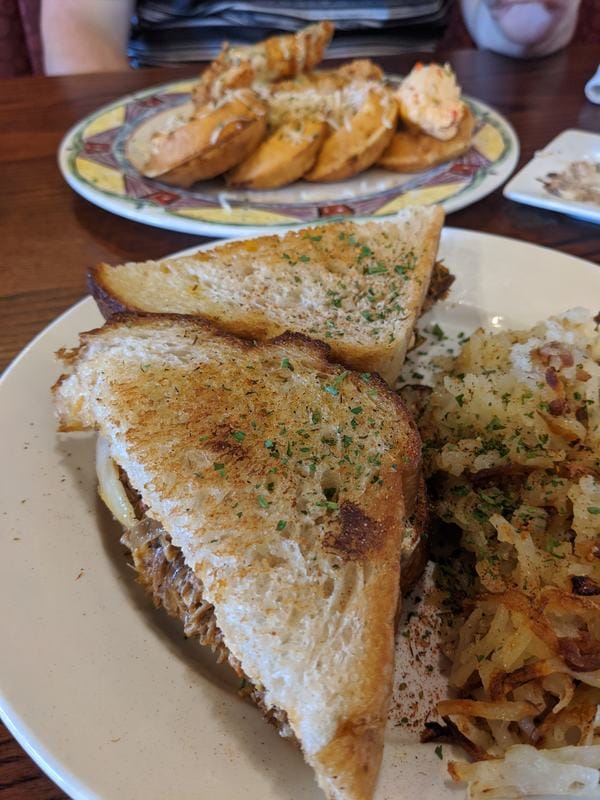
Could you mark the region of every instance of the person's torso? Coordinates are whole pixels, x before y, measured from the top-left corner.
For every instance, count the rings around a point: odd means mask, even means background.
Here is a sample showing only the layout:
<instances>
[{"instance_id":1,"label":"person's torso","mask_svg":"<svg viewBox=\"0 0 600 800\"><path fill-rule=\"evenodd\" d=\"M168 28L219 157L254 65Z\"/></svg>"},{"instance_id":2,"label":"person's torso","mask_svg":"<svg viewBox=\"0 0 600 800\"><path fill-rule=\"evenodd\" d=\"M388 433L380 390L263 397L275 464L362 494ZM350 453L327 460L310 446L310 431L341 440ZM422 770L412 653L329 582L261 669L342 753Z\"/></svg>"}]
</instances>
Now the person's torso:
<instances>
[{"instance_id":1,"label":"person's torso","mask_svg":"<svg viewBox=\"0 0 600 800\"><path fill-rule=\"evenodd\" d=\"M195 0L137 0L128 53L133 66L161 65L210 60L216 55L224 41L237 44L254 43L283 32L293 32L311 23L327 19L336 24L336 34L327 55L332 58L389 55L408 50L432 50L444 31L452 0L319 0L261 0L257 2L238 0L210 0L206 3Z\"/></svg>"}]
</instances>

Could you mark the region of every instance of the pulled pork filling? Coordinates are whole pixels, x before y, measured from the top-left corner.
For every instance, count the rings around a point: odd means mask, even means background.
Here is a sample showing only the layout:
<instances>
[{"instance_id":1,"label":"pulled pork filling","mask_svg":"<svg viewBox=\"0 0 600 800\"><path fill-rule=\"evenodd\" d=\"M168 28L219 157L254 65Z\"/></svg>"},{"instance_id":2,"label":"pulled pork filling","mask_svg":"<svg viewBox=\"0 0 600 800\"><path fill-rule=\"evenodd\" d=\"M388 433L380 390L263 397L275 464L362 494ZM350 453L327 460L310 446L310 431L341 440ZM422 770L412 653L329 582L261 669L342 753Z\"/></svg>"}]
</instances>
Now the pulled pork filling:
<instances>
[{"instance_id":1,"label":"pulled pork filling","mask_svg":"<svg viewBox=\"0 0 600 800\"><path fill-rule=\"evenodd\" d=\"M219 663L227 663L243 681L239 693L256 704L267 720L276 726L281 736L296 741L285 712L277 707L270 707L265 704L265 689L254 684L245 674L238 659L231 654L224 642L222 633L218 626L213 605L203 599L203 585L191 568L186 565L181 550L172 543L170 537L160 524L148 517L140 497L131 487L124 472L120 469L120 477L134 509L138 523L124 532L121 541L130 551L139 582L152 596L155 607L163 607L169 614L182 621L185 637L197 640L200 644L211 648Z\"/></svg>"}]
</instances>

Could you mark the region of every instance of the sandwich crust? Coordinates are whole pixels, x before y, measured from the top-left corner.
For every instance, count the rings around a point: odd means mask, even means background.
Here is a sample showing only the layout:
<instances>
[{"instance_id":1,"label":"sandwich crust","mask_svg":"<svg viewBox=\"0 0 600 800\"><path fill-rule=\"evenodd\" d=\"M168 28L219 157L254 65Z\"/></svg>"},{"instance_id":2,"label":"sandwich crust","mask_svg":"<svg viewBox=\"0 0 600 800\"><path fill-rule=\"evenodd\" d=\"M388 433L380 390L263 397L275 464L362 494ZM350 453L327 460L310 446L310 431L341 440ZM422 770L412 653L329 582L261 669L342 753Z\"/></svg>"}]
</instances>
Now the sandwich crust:
<instances>
[{"instance_id":1,"label":"sandwich crust","mask_svg":"<svg viewBox=\"0 0 600 800\"><path fill-rule=\"evenodd\" d=\"M371 797L379 765L393 670L394 624L397 610L402 542L419 484L420 445L416 430L400 398L375 376L363 376L333 364L327 346L293 333L262 343L246 342L194 318L121 316L100 329L82 335L79 348L61 353L67 370L54 387L60 430L96 428L109 444L111 457L127 474L151 518L163 527L200 581L228 650L254 684L265 688L265 706L282 710L328 797L358 800Z\"/></svg>"},{"instance_id":2,"label":"sandwich crust","mask_svg":"<svg viewBox=\"0 0 600 800\"><path fill-rule=\"evenodd\" d=\"M362 223L338 222L283 234L230 242L192 256L115 266L101 264L91 270L87 283L103 314L108 317L119 310L140 313L178 313L199 316L240 337L252 339L272 338L289 329L328 342L336 359L358 370L378 372L391 384L397 377L412 339L413 328L423 306L431 280L444 214L439 207L406 209L390 221Z\"/></svg>"}]
</instances>

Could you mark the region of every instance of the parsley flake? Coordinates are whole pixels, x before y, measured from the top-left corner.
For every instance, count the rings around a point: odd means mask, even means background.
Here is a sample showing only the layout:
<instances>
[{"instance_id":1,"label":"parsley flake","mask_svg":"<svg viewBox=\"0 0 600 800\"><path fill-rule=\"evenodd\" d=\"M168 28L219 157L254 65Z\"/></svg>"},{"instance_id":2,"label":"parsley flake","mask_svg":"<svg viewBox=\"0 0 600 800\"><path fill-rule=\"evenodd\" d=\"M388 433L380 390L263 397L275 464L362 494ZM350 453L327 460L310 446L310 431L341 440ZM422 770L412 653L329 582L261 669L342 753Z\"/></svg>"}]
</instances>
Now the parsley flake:
<instances>
[{"instance_id":1,"label":"parsley flake","mask_svg":"<svg viewBox=\"0 0 600 800\"><path fill-rule=\"evenodd\" d=\"M368 275L387 274L388 270L386 266L380 262L379 262L373 266L369 267L365 269L365 274Z\"/></svg>"},{"instance_id":2,"label":"parsley flake","mask_svg":"<svg viewBox=\"0 0 600 800\"><path fill-rule=\"evenodd\" d=\"M491 421L486 425L486 429L492 431L504 429L505 427L500 420L495 414Z\"/></svg>"},{"instance_id":3,"label":"parsley flake","mask_svg":"<svg viewBox=\"0 0 600 800\"><path fill-rule=\"evenodd\" d=\"M317 501L316 506L325 508L328 510L338 510L340 505L336 502L328 500Z\"/></svg>"},{"instance_id":4,"label":"parsley flake","mask_svg":"<svg viewBox=\"0 0 600 800\"><path fill-rule=\"evenodd\" d=\"M432 334L440 341L447 339L447 337L442 328L436 322L431 329Z\"/></svg>"}]
</instances>

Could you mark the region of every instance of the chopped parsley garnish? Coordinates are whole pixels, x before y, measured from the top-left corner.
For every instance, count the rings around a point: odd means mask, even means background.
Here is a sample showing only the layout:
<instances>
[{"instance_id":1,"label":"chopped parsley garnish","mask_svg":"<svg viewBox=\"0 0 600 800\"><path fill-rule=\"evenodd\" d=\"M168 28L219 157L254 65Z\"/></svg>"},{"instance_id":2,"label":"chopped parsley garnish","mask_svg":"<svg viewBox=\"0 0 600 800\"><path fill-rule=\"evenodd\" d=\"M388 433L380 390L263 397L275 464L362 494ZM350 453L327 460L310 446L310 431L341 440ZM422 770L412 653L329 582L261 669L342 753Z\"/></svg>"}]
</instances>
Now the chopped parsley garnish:
<instances>
[{"instance_id":1,"label":"chopped parsley garnish","mask_svg":"<svg viewBox=\"0 0 600 800\"><path fill-rule=\"evenodd\" d=\"M464 404L464 395L462 394L460 394L454 397L455 400L459 406L460 407L462 407Z\"/></svg>"},{"instance_id":2,"label":"chopped parsley garnish","mask_svg":"<svg viewBox=\"0 0 600 800\"><path fill-rule=\"evenodd\" d=\"M431 329L432 334L440 341L447 339L447 337L442 328L436 322Z\"/></svg>"},{"instance_id":3,"label":"chopped parsley garnish","mask_svg":"<svg viewBox=\"0 0 600 800\"><path fill-rule=\"evenodd\" d=\"M270 449L274 448L274 441L270 439L266 439L264 442L264 444L265 448Z\"/></svg>"},{"instance_id":4,"label":"chopped parsley garnish","mask_svg":"<svg viewBox=\"0 0 600 800\"><path fill-rule=\"evenodd\" d=\"M442 745L436 745L434 753L435 751L436 756L441 760L443 759L443 750Z\"/></svg>"},{"instance_id":5,"label":"chopped parsley garnish","mask_svg":"<svg viewBox=\"0 0 600 800\"><path fill-rule=\"evenodd\" d=\"M388 271L387 267L379 262L374 265L366 268L364 274L369 275L386 274Z\"/></svg>"},{"instance_id":6,"label":"chopped parsley garnish","mask_svg":"<svg viewBox=\"0 0 600 800\"><path fill-rule=\"evenodd\" d=\"M324 391L333 396L334 397L338 396L339 393L337 387L332 385L328 385L324 387Z\"/></svg>"},{"instance_id":7,"label":"chopped parsley garnish","mask_svg":"<svg viewBox=\"0 0 600 800\"><path fill-rule=\"evenodd\" d=\"M225 466L224 464L219 462L215 462L214 464L213 462L213 469L220 474L221 477L224 477L225 473Z\"/></svg>"},{"instance_id":8,"label":"chopped parsley garnish","mask_svg":"<svg viewBox=\"0 0 600 800\"><path fill-rule=\"evenodd\" d=\"M487 522L489 518L488 514L486 514L480 507L475 507L472 512L472 516L479 522Z\"/></svg>"},{"instance_id":9,"label":"chopped parsley garnish","mask_svg":"<svg viewBox=\"0 0 600 800\"><path fill-rule=\"evenodd\" d=\"M306 263L310 261L310 257L308 255L302 254L304 255L300 255L298 260L301 262Z\"/></svg>"},{"instance_id":10,"label":"chopped parsley garnish","mask_svg":"<svg viewBox=\"0 0 600 800\"><path fill-rule=\"evenodd\" d=\"M241 443L245 438L246 434L242 431L233 431L231 434L233 438L237 441Z\"/></svg>"},{"instance_id":11,"label":"chopped parsley garnish","mask_svg":"<svg viewBox=\"0 0 600 800\"><path fill-rule=\"evenodd\" d=\"M495 414L491 421L486 425L486 429L491 431L504 429L505 427Z\"/></svg>"},{"instance_id":12,"label":"chopped parsley garnish","mask_svg":"<svg viewBox=\"0 0 600 800\"><path fill-rule=\"evenodd\" d=\"M367 372L362 372L364 373L360 373L360 377L363 382L367 383L370 381L371 377L371 373Z\"/></svg>"},{"instance_id":13,"label":"chopped parsley garnish","mask_svg":"<svg viewBox=\"0 0 600 800\"><path fill-rule=\"evenodd\" d=\"M281 368L284 368L289 370L294 371L294 368L292 364L287 357L284 357L281 361Z\"/></svg>"},{"instance_id":14,"label":"chopped parsley garnish","mask_svg":"<svg viewBox=\"0 0 600 800\"><path fill-rule=\"evenodd\" d=\"M277 524L276 526L276 530L278 531L282 531L286 528L287 522L283 520L280 519Z\"/></svg>"},{"instance_id":15,"label":"chopped parsley garnish","mask_svg":"<svg viewBox=\"0 0 600 800\"><path fill-rule=\"evenodd\" d=\"M597 515L600 514L600 506L588 506L587 508L587 512L593 515Z\"/></svg>"},{"instance_id":16,"label":"chopped parsley garnish","mask_svg":"<svg viewBox=\"0 0 600 800\"><path fill-rule=\"evenodd\" d=\"M321 500L316 503L317 506L325 508L328 510L338 510L340 505L336 502L328 500Z\"/></svg>"},{"instance_id":17,"label":"chopped parsley garnish","mask_svg":"<svg viewBox=\"0 0 600 800\"><path fill-rule=\"evenodd\" d=\"M258 504L262 509L266 509L270 506L270 502L262 495L258 495L257 500Z\"/></svg>"},{"instance_id":18,"label":"chopped parsley garnish","mask_svg":"<svg viewBox=\"0 0 600 800\"><path fill-rule=\"evenodd\" d=\"M348 374L349 374L348 371L343 371L343 372L336 376L336 377L333 382L334 387L339 387L343 381L344 381Z\"/></svg>"},{"instance_id":19,"label":"chopped parsley garnish","mask_svg":"<svg viewBox=\"0 0 600 800\"><path fill-rule=\"evenodd\" d=\"M363 412L363 408L361 406L357 406L350 409L351 413L357 415L357 414L361 414Z\"/></svg>"}]
</instances>

